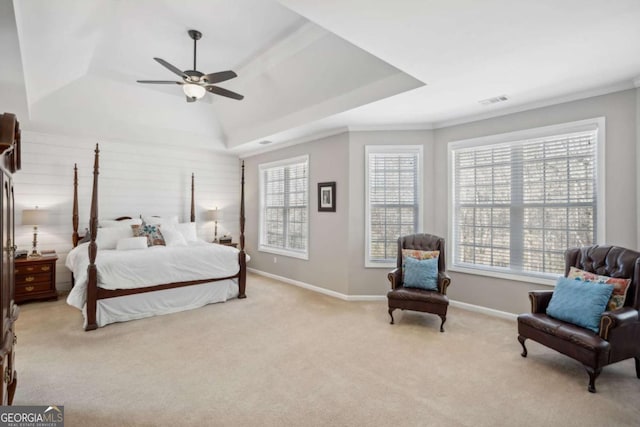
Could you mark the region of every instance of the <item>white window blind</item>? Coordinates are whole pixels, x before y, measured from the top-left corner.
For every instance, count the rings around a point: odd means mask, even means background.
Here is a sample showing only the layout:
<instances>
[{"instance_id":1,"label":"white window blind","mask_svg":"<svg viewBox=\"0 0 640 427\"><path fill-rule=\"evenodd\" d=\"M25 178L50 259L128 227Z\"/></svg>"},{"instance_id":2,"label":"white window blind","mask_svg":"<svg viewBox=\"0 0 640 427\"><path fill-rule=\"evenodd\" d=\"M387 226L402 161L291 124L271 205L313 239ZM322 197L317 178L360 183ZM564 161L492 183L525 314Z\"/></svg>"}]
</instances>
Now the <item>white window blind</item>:
<instances>
[{"instance_id":1,"label":"white window blind","mask_svg":"<svg viewBox=\"0 0 640 427\"><path fill-rule=\"evenodd\" d=\"M421 178L420 170L422 146L366 146L367 170L367 226L366 241L367 253L365 261L365 266L387 266L395 262L397 253L397 241L398 237L418 232L420 225Z\"/></svg>"},{"instance_id":2,"label":"white window blind","mask_svg":"<svg viewBox=\"0 0 640 427\"><path fill-rule=\"evenodd\" d=\"M597 240L598 214L597 173L598 129L586 130L527 140L449 149L452 156L453 178L453 265L481 268L524 275L562 274L564 270L564 252L567 248L595 244Z\"/></svg>"},{"instance_id":3,"label":"white window blind","mask_svg":"<svg viewBox=\"0 0 640 427\"><path fill-rule=\"evenodd\" d=\"M304 258L308 257L308 156L278 162L260 165L261 221L260 239L259 250Z\"/></svg>"}]
</instances>

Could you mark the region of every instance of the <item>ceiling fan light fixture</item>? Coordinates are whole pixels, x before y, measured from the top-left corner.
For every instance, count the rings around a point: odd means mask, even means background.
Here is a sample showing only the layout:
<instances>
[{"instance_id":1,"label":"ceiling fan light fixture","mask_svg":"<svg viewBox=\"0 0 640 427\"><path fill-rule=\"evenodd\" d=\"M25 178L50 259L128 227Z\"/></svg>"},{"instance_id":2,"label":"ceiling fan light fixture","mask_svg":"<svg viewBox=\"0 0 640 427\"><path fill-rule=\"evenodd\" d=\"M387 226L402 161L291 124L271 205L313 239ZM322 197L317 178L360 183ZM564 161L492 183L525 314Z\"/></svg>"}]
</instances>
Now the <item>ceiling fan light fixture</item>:
<instances>
[{"instance_id":1,"label":"ceiling fan light fixture","mask_svg":"<svg viewBox=\"0 0 640 427\"><path fill-rule=\"evenodd\" d=\"M149 84L176 84L182 86L187 102L191 103L203 97L207 92L232 99L237 100L242 100L245 96L212 84L219 83L235 78L237 75L234 71L228 70L205 74L197 70L196 65L196 55L197 41L202 37L202 33L196 30L191 29L188 32L190 38L194 40L193 51L193 69L184 71L180 69L159 57L152 58L161 65L173 73L181 77L182 81L152 80L137 80L138 83Z\"/></svg>"},{"instance_id":2,"label":"ceiling fan light fixture","mask_svg":"<svg viewBox=\"0 0 640 427\"><path fill-rule=\"evenodd\" d=\"M183 85L183 90L186 96L193 98L199 99L203 97L206 93L206 89L204 87L194 84L190 84L188 83Z\"/></svg>"}]
</instances>

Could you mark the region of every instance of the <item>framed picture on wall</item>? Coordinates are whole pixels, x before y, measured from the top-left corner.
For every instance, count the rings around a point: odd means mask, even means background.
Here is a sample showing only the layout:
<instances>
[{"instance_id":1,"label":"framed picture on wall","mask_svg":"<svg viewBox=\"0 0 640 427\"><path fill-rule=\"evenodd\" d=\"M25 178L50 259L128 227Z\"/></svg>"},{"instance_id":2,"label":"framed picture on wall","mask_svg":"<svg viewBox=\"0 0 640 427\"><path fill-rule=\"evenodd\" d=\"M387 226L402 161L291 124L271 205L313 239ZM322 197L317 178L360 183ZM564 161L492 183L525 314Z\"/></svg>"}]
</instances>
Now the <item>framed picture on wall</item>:
<instances>
[{"instance_id":1,"label":"framed picture on wall","mask_svg":"<svg viewBox=\"0 0 640 427\"><path fill-rule=\"evenodd\" d=\"M323 183L318 183L318 212L336 212L336 182L327 182Z\"/></svg>"}]
</instances>

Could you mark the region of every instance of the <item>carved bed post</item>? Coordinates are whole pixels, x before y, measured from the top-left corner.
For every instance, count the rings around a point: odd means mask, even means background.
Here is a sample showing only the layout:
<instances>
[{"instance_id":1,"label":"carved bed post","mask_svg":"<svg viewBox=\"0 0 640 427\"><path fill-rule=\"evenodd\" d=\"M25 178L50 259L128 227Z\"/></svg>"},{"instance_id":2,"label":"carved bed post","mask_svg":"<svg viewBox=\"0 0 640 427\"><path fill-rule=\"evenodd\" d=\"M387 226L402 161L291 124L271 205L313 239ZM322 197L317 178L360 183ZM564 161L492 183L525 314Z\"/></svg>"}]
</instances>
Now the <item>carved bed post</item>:
<instances>
[{"instance_id":1,"label":"carved bed post","mask_svg":"<svg viewBox=\"0 0 640 427\"><path fill-rule=\"evenodd\" d=\"M73 232L72 237L73 247L77 246L79 238L78 233L78 183L77 164L74 164L74 182L73 205L73 212L72 216Z\"/></svg>"},{"instance_id":2,"label":"carved bed post","mask_svg":"<svg viewBox=\"0 0 640 427\"><path fill-rule=\"evenodd\" d=\"M245 244L244 229L245 231L245 195L244 191L245 181L245 170L244 161L243 159L241 170L241 194L240 217L240 236L239 243L240 241L239 263L240 267L239 278L239 292L238 299L246 298L245 290L246 286L246 256L244 248Z\"/></svg>"},{"instance_id":3,"label":"carved bed post","mask_svg":"<svg viewBox=\"0 0 640 427\"><path fill-rule=\"evenodd\" d=\"M195 212L194 193L194 173L192 173L191 182L191 205L190 222L195 222Z\"/></svg>"},{"instance_id":4,"label":"carved bed post","mask_svg":"<svg viewBox=\"0 0 640 427\"><path fill-rule=\"evenodd\" d=\"M95 263L97 252L97 246L96 241L98 225L98 185L99 163L99 147L96 143L94 163L93 184L91 203L90 220L89 224L90 228L89 259L87 292L86 301L86 310L87 322L86 331L97 329L96 315L97 307L97 269Z\"/></svg>"}]
</instances>

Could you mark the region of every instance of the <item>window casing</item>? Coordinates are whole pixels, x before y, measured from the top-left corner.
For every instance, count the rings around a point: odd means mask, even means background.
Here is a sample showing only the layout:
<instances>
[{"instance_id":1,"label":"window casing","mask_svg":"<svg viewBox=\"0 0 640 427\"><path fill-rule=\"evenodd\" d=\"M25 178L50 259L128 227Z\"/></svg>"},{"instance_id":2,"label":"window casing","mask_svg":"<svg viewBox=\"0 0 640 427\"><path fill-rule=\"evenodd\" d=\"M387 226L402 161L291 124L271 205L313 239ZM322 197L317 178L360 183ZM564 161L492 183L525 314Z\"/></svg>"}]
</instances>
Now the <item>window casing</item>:
<instances>
[{"instance_id":1,"label":"window casing","mask_svg":"<svg viewBox=\"0 0 640 427\"><path fill-rule=\"evenodd\" d=\"M422 227L422 145L400 146L384 145L365 146L366 195L365 267L389 267L395 265L397 253L397 237L418 232Z\"/></svg>"},{"instance_id":2,"label":"window casing","mask_svg":"<svg viewBox=\"0 0 640 427\"><path fill-rule=\"evenodd\" d=\"M259 165L260 204L260 215L259 250L304 259L308 259L309 214L308 210L309 190L309 164L308 155Z\"/></svg>"},{"instance_id":3,"label":"window casing","mask_svg":"<svg viewBox=\"0 0 640 427\"><path fill-rule=\"evenodd\" d=\"M450 269L497 276L504 275L522 280L549 279L564 273L564 252L566 248L594 244L603 240L604 223L603 194L603 152L604 119L594 119L561 125L449 144L450 170L450 210L452 217L449 236L452 265Z\"/></svg>"}]
</instances>

